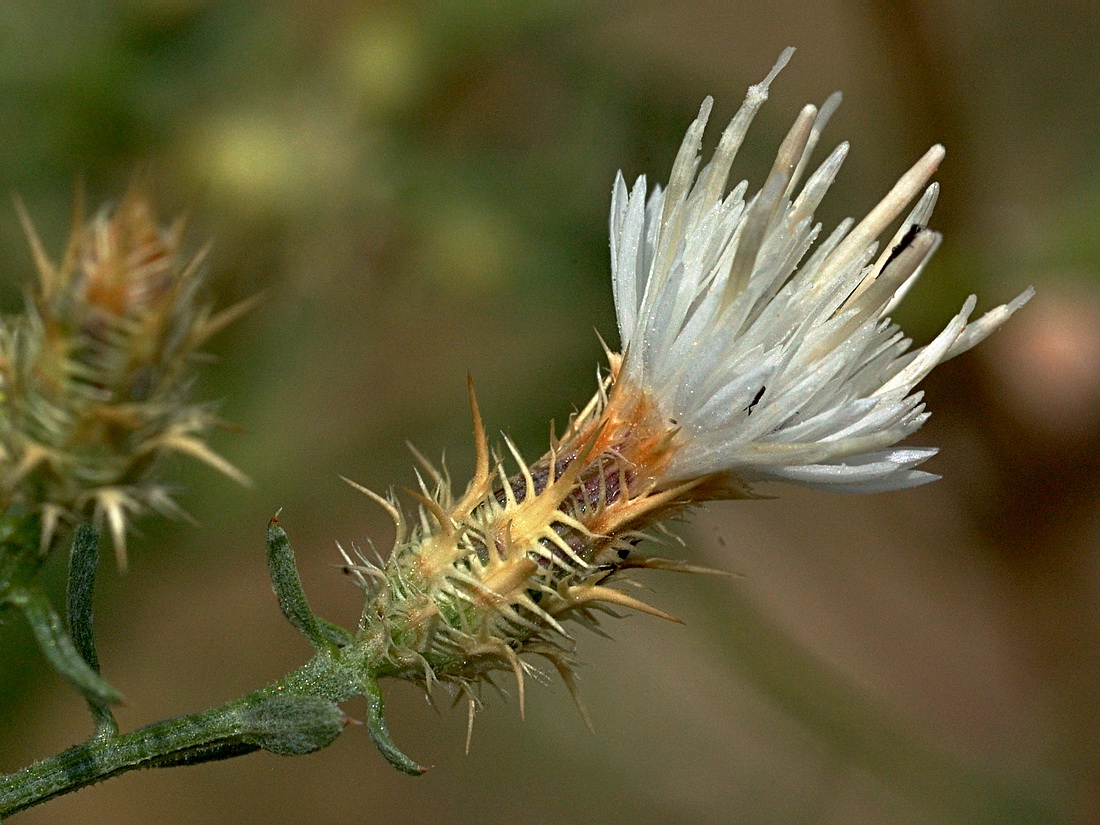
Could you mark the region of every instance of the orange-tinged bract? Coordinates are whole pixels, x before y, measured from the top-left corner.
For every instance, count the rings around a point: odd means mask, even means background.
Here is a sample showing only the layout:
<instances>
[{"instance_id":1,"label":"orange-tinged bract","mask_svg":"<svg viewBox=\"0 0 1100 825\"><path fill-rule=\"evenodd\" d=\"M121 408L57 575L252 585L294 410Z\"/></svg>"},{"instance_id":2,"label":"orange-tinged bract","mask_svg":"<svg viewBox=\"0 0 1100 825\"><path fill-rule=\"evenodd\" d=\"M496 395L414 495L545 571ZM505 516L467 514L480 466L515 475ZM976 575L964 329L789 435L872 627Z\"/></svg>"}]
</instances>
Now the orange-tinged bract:
<instances>
[{"instance_id":1,"label":"orange-tinged bract","mask_svg":"<svg viewBox=\"0 0 1100 825\"><path fill-rule=\"evenodd\" d=\"M189 258L181 252L183 221L161 227L142 186L134 186L114 209L104 208L87 222L76 206L71 234L60 261L51 261L24 210L20 211L38 273L23 315L3 320L0 335L0 508L16 506L41 512L44 547L48 546L59 522L90 517L109 528L121 565L125 562L125 536L132 518L148 509L178 515L179 509L154 471L160 457L170 452L190 455L242 482L246 478L205 444L204 435L217 421L208 405L193 402L188 395L193 376L193 357L200 345L246 309L244 303L216 315L200 302L203 252Z\"/></svg>"},{"instance_id":2,"label":"orange-tinged bract","mask_svg":"<svg viewBox=\"0 0 1100 825\"><path fill-rule=\"evenodd\" d=\"M698 570L690 565L644 555L635 546L658 520L696 500L704 479L669 487L661 483L661 472L674 448L670 436L637 416L645 405L625 410L601 392L541 459L528 467L509 440L505 443L520 472L510 474L503 459L491 456L471 384L477 465L474 477L460 498L453 495L448 477L422 460L433 485L413 494L421 505L419 523L410 528L396 504L352 483L385 507L397 525L395 549L383 569L351 562L368 592L362 630L370 633L383 626L388 636L389 674L431 684L437 680L467 687L497 668L515 673L522 705L524 664L518 654L532 652L549 659L573 690L571 643L564 622L571 619L595 628L600 613L624 607L672 619L609 581L621 571L644 568ZM728 486L722 489L726 497L736 493Z\"/></svg>"}]
</instances>

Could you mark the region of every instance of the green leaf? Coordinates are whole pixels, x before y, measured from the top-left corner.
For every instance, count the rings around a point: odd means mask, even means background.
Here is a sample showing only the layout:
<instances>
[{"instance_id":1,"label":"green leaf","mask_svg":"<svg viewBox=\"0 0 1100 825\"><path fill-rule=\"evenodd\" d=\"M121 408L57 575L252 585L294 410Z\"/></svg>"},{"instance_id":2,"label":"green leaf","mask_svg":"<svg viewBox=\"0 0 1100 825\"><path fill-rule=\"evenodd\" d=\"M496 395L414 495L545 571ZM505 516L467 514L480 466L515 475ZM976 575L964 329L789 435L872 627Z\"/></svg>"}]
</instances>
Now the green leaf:
<instances>
[{"instance_id":1,"label":"green leaf","mask_svg":"<svg viewBox=\"0 0 1100 825\"><path fill-rule=\"evenodd\" d=\"M98 673L100 669L93 631L93 595L95 578L99 559L99 544L97 531L88 525L82 525L76 531L71 548L67 592L67 613L69 632L77 651L92 670ZM96 737L117 733L118 725L108 706L85 693L96 727Z\"/></svg>"},{"instance_id":2,"label":"green leaf","mask_svg":"<svg viewBox=\"0 0 1100 825\"><path fill-rule=\"evenodd\" d=\"M318 653L332 655L337 652L337 645L311 610L298 573L294 554L287 535L279 525L276 518L272 518L268 528L267 559L273 587L283 614L293 626L303 634Z\"/></svg>"},{"instance_id":3,"label":"green leaf","mask_svg":"<svg viewBox=\"0 0 1100 825\"><path fill-rule=\"evenodd\" d=\"M273 753L286 756L307 754L327 746L339 736L346 726L348 718L336 703L316 696L282 694L268 697L249 705L243 712L240 720L243 739Z\"/></svg>"},{"instance_id":4,"label":"green leaf","mask_svg":"<svg viewBox=\"0 0 1100 825\"><path fill-rule=\"evenodd\" d=\"M87 663L66 631L60 617L53 608L44 592L32 585L13 589L9 596L11 602L23 612L42 651L56 671L77 687L89 702L100 705L115 704L121 701L122 695L109 684Z\"/></svg>"},{"instance_id":5,"label":"green leaf","mask_svg":"<svg viewBox=\"0 0 1100 825\"><path fill-rule=\"evenodd\" d=\"M418 764L401 752L392 739L385 724L383 696L378 681L371 676L363 679L363 693L368 702L368 714L367 727L372 742L385 759L398 770L411 775L418 776L426 772L427 768Z\"/></svg>"}]
</instances>

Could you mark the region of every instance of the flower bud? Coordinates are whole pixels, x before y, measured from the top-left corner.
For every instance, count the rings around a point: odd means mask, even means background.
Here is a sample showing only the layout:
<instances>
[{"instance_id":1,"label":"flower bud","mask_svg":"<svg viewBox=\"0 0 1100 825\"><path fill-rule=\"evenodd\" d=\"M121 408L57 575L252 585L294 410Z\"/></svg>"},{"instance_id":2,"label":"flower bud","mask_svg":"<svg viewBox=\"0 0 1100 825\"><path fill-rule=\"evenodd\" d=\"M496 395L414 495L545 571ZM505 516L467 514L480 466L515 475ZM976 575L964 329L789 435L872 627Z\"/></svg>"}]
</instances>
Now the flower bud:
<instances>
[{"instance_id":1,"label":"flower bud","mask_svg":"<svg viewBox=\"0 0 1100 825\"><path fill-rule=\"evenodd\" d=\"M217 421L209 406L189 399L196 351L212 335L248 308L244 303L216 315L200 302L203 252L189 258L181 250L183 222L160 226L144 187L135 185L114 209L106 207L85 223L78 205L70 237L60 262L51 261L24 210L20 211L38 272L24 315L6 319L0 327L0 509L17 506L42 513L43 547L48 547L58 523L91 517L109 528L120 563L125 564L125 536L133 519L148 509L172 515L181 512L156 474L159 459L169 452L188 454L241 482L246 478L205 444L205 435Z\"/></svg>"}]
</instances>

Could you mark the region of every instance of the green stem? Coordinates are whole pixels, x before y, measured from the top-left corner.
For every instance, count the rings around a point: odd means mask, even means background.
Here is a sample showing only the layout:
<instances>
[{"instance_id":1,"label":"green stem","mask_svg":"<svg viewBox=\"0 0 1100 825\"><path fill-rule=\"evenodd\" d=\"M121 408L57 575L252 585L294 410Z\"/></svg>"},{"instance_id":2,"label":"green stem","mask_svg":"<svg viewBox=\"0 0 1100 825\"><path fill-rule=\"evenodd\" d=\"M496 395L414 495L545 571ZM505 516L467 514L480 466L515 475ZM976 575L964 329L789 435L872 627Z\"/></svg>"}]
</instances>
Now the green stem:
<instances>
[{"instance_id":1,"label":"green stem","mask_svg":"<svg viewBox=\"0 0 1100 825\"><path fill-rule=\"evenodd\" d=\"M9 610L18 609L26 619L43 654L56 671L79 689L92 706L98 708L97 725L110 726L108 705L120 701L121 695L98 674L91 634L91 598L95 561L98 551L94 530L82 527L73 546L77 566L71 571L69 611L76 617L75 626L81 638L74 640L44 591L34 581L46 560L48 548L42 548L39 518L10 512L0 517L0 622ZM79 579L72 590L74 576Z\"/></svg>"},{"instance_id":2,"label":"green stem","mask_svg":"<svg viewBox=\"0 0 1100 825\"><path fill-rule=\"evenodd\" d=\"M312 752L328 745L343 731L348 719L336 703L360 693L359 676L348 662L320 655L286 677L258 691L208 711L159 722L129 733L99 736L0 779L0 817L8 816L53 798L134 769L192 764L241 755L261 749L284 755L297 755Z\"/></svg>"},{"instance_id":3,"label":"green stem","mask_svg":"<svg viewBox=\"0 0 1100 825\"><path fill-rule=\"evenodd\" d=\"M47 555L41 551L38 519L8 512L0 517L0 619L12 605L12 594L32 583L45 562Z\"/></svg>"},{"instance_id":4,"label":"green stem","mask_svg":"<svg viewBox=\"0 0 1100 825\"><path fill-rule=\"evenodd\" d=\"M312 614L301 584L288 538L273 519L268 529L268 559L275 592L285 616L310 642L317 653L307 664L266 687L214 709L153 724L127 734L119 734L106 705L112 695L81 687L96 713L96 733L88 741L8 775L0 776L0 819L56 797L138 768L182 766L243 755L261 749L281 755L302 755L325 747L338 737L349 721L338 704L361 694L368 698L367 732L382 755L397 769L416 776L426 770L403 754L393 742L385 724L382 695L376 679L381 675L392 675L384 637L375 631L353 634ZM76 643L66 634L50 631L46 651L67 643L72 655L61 660L74 659L97 681L98 664L91 629L91 598L98 547L94 531L78 531L70 570L69 613ZM13 600L27 612L28 604L49 613L26 587ZM53 627L60 624L52 613L32 621L32 627Z\"/></svg>"},{"instance_id":5,"label":"green stem","mask_svg":"<svg viewBox=\"0 0 1100 825\"><path fill-rule=\"evenodd\" d=\"M119 734L101 729L88 741L8 775L0 776L0 819L56 797L138 768L180 766L240 756L261 749L286 756L310 753L332 744L349 722L338 704L361 694L368 698L368 731L373 742L390 764L406 773L417 775L426 770L403 754L392 741L384 723L382 699L375 676L386 667L380 662L378 640L362 640L339 649L335 654L320 653L302 667L266 687L214 709L153 724L130 733Z\"/></svg>"}]
</instances>

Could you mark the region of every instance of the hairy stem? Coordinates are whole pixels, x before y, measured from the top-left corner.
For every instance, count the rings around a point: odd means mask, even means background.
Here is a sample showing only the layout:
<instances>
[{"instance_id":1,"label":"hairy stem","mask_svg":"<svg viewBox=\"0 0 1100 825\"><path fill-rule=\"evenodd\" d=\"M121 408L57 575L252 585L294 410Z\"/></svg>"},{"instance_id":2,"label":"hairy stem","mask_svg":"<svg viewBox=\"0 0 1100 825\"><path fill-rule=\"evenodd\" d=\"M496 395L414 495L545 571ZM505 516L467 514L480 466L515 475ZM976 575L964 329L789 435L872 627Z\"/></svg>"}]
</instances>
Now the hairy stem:
<instances>
[{"instance_id":1,"label":"hairy stem","mask_svg":"<svg viewBox=\"0 0 1100 825\"><path fill-rule=\"evenodd\" d=\"M361 693L359 656L345 657L317 656L303 667L260 690L208 711L159 722L126 734L98 735L89 741L0 778L0 818L70 792L138 768L179 766L232 757L263 749L282 755L305 754L327 746L343 731L348 719L336 703Z\"/></svg>"},{"instance_id":2,"label":"hairy stem","mask_svg":"<svg viewBox=\"0 0 1100 825\"><path fill-rule=\"evenodd\" d=\"M414 776L426 770L403 754L392 741L385 724L383 702L376 678L394 673L386 658L384 638L373 632L352 633L312 614L302 588L287 534L272 520L268 532L268 559L274 589L284 614L317 650L310 662L272 684L211 710L159 722L129 733L119 734L104 702L90 697L97 728L90 740L11 774L0 776L0 819L56 797L138 768L183 766L239 756L262 749L281 755L301 755L324 748L337 738L349 721L338 704L360 695L368 697L367 725L371 740L391 765ZM98 550L93 531L78 532L71 571L78 581L70 583L70 617L77 642L68 642L89 673L98 678L90 612L91 584Z\"/></svg>"}]
</instances>

